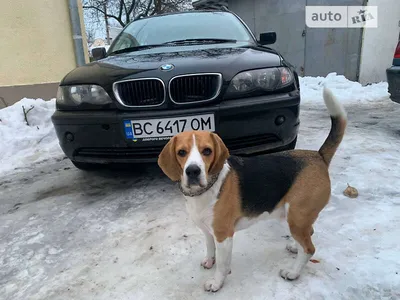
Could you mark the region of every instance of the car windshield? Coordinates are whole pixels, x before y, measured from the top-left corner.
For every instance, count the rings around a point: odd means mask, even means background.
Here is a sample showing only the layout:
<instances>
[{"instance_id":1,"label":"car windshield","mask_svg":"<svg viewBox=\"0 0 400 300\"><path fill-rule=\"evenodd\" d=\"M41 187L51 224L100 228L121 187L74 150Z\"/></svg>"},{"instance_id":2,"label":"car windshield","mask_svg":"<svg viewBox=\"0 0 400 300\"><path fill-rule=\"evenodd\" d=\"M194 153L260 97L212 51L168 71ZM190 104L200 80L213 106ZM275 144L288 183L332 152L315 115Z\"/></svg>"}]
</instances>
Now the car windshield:
<instances>
[{"instance_id":1,"label":"car windshield","mask_svg":"<svg viewBox=\"0 0 400 300\"><path fill-rule=\"evenodd\" d=\"M198 39L197 43L203 43L231 41L243 41L248 42L253 40L252 36L242 23L233 14L224 12L193 12L195 13L175 14L162 16L140 20L130 23L116 39L107 53L121 52L125 49L136 48L138 49L153 45L158 45L178 41L181 43L195 43Z\"/></svg>"}]
</instances>

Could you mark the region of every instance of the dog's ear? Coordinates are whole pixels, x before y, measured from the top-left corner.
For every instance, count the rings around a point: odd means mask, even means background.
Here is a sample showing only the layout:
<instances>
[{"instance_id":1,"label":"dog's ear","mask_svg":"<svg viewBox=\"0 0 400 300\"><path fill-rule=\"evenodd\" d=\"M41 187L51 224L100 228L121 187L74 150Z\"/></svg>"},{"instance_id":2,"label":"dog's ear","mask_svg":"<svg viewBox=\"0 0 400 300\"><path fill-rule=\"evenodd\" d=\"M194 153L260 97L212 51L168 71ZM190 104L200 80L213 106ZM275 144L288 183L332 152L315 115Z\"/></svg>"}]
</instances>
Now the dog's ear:
<instances>
[{"instance_id":1,"label":"dog's ear","mask_svg":"<svg viewBox=\"0 0 400 300\"><path fill-rule=\"evenodd\" d=\"M214 146L214 160L211 165L209 171L210 174L215 174L219 173L222 169L225 162L228 158L230 154L227 148L222 140L218 135L214 133L210 133Z\"/></svg>"},{"instance_id":2,"label":"dog's ear","mask_svg":"<svg viewBox=\"0 0 400 300\"><path fill-rule=\"evenodd\" d=\"M159 156L158 160L158 164L159 166L166 175L173 181L179 181L181 177L182 171L182 170L177 160L175 149L176 137L174 137L170 139L170 140L165 146Z\"/></svg>"}]
</instances>

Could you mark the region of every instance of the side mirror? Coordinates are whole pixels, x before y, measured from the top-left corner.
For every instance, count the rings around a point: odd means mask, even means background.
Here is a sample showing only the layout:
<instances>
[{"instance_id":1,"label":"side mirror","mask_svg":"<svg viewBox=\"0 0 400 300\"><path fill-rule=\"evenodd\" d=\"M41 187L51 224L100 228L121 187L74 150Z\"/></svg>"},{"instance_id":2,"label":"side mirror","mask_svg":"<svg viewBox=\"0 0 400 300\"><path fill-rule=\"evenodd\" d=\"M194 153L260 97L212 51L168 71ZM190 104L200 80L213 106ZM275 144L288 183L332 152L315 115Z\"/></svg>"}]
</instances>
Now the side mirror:
<instances>
[{"instance_id":1,"label":"side mirror","mask_svg":"<svg viewBox=\"0 0 400 300\"><path fill-rule=\"evenodd\" d=\"M99 47L101 48L96 48L92 49L92 55L94 60L98 60L102 59L106 57L106 49L103 47Z\"/></svg>"},{"instance_id":2,"label":"side mirror","mask_svg":"<svg viewBox=\"0 0 400 300\"><path fill-rule=\"evenodd\" d=\"M276 41L277 37L276 32L268 32L264 33L261 33L260 36L259 42L261 45L265 45L274 44Z\"/></svg>"}]
</instances>

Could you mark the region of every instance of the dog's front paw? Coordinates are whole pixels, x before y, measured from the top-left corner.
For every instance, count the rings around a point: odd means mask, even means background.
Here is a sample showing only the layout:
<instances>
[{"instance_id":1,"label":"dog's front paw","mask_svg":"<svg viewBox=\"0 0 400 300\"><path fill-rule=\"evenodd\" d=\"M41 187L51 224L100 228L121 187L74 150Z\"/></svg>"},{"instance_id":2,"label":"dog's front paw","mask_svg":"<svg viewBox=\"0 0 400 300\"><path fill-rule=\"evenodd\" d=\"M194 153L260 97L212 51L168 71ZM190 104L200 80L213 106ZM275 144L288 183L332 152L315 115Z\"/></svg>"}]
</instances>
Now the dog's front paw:
<instances>
[{"instance_id":1,"label":"dog's front paw","mask_svg":"<svg viewBox=\"0 0 400 300\"><path fill-rule=\"evenodd\" d=\"M204 287L205 291L214 292L218 291L222 286L223 284L223 280L216 280L215 278L211 278L205 282Z\"/></svg>"},{"instance_id":2,"label":"dog's front paw","mask_svg":"<svg viewBox=\"0 0 400 300\"><path fill-rule=\"evenodd\" d=\"M206 269L211 269L215 263L215 259L214 257L208 258L210 257L205 257L201 264L202 268L203 267Z\"/></svg>"},{"instance_id":3,"label":"dog's front paw","mask_svg":"<svg viewBox=\"0 0 400 300\"><path fill-rule=\"evenodd\" d=\"M294 270L286 269L281 269L280 271L280 275L283 279L291 281L297 279L300 275L301 274L293 271Z\"/></svg>"}]
</instances>

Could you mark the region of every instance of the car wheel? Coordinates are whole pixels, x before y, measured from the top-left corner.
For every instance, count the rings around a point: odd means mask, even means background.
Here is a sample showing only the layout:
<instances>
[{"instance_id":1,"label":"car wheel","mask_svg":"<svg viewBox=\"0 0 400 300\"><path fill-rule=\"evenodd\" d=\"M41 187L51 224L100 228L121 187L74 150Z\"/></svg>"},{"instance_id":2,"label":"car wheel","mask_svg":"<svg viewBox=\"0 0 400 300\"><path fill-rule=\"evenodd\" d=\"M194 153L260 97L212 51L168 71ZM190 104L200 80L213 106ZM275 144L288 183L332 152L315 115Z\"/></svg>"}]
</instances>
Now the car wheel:
<instances>
[{"instance_id":1,"label":"car wheel","mask_svg":"<svg viewBox=\"0 0 400 300\"><path fill-rule=\"evenodd\" d=\"M95 170L99 169L101 165L93 163L87 163L83 162L71 161L75 167L81 170L88 171Z\"/></svg>"}]
</instances>

